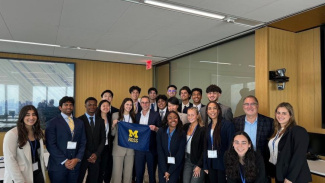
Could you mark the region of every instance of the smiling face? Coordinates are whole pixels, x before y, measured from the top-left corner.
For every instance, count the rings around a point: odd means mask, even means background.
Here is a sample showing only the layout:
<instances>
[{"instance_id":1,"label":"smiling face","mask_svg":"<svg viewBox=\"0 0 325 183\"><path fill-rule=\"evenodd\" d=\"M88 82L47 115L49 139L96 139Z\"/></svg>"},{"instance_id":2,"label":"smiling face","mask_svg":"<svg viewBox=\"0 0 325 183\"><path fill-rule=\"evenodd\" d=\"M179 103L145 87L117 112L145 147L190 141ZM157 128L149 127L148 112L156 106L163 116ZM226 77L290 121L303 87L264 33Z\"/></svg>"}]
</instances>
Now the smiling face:
<instances>
[{"instance_id":1,"label":"smiling face","mask_svg":"<svg viewBox=\"0 0 325 183\"><path fill-rule=\"evenodd\" d=\"M184 101L188 101L190 97L190 94L186 91L188 90L181 90L180 92L181 100Z\"/></svg>"},{"instance_id":2,"label":"smiling face","mask_svg":"<svg viewBox=\"0 0 325 183\"><path fill-rule=\"evenodd\" d=\"M74 105L69 101L66 102L61 105L63 106L59 106L60 111L68 116L71 116L72 112L74 108Z\"/></svg>"},{"instance_id":3,"label":"smiling face","mask_svg":"<svg viewBox=\"0 0 325 183\"><path fill-rule=\"evenodd\" d=\"M155 100L157 96L157 93L153 90L151 90L148 94L148 95L150 99L151 100Z\"/></svg>"},{"instance_id":4,"label":"smiling face","mask_svg":"<svg viewBox=\"0 0 325 183\"><path fill-rule=\"evenodd\" d=\"M246 98L243 104L243 109L246 115L249 116L257 116L258 112L258 107L257 100L256 102L254 98L247 97L249 98Z\"/></svg>"},{"instance_id":5,"label":"smiling face","mask_svg":"<svg viewBox=\"0 0 325 183\"><path fill-rule=\"evenodd\" d=\"M169 87L167 90L167 95L169 98L174 97L176 96L176 92L177 92L176 88L172 87Z\"/></svg>"},{"instance_id":6,"label":"smiling face","mask_svg":"<svg viewBox=\"0 0 325 183\"><path fill-rule=\"evenodd\" d=\"M192 99L195 105L196 104L197 105L201 103L202 96L200 92L198 91L193 91L192 95Z\"/></svg>"},{"instance_id":7,"label":"smiling face","mask_svg":"<svg viewBox=\"0 0 325 183\"><path fill-rule=\"evenodd\" d=\"M106 114L109 112L110 108L110 106L108 102L106 102L102 103L102 105L100 107L101 112L105 113Z\"/></svg>"},{"instance_id":8,"label":"smiling face","mask_svg":"<svg viewBox=\"0 0 325 183\"><path fill-rule=\"evenodd\" d=\"M28 111L25 116L23 121L24 121L25 126L32 126L36 123L37 119L37 117L34 110L28 110Z\"/></svg>"},{"instance_id":9,"label":"smiling face","mask_svg":"<svg viewBox=\"0 0 325 183\"><path fill-rule=\"evenodd\" d=\"M236 136L235 136L233 144L234 149L237 153L239 157L244 157L246 153L251 146L251 144L249 143L247 138L243 135L238 135Z\"/></svg>"},{"instance_id":10,"label":"smiling face","mask_svg":"<svg viewBox=\"0 0 325 183\"><path fill-rule=\"evenodd\" d=\"M170 104L172 103L168 102L168 111L173 111L177 112L178 106L179 105Z\"/></svg>"},{"instance_id":11,"label":"smiling face","mask_svg":"<svg viewBox=\"0 0 325 183\"><path fill-rule=\"evenodd\" d=\"M213 119L217 119L218 117L218 113L219 115L218 109L215 103L210 103L207 107L207 113L209 117L213 120Z\"/></svg>"},{"instance_id":12,"label":"smiling face","mask_svg":"<svg viewBox=\"0 0 325 183\"><path fill-rule=\"evenodd\" d=\"M285 127L286 123L287 125L291 117L289 111L288 112L287 108L283 107L279 107L277 110L275 115L278 122L280 123L281 127Z\"/></svg>"},{"instance_id":13,"label":"smiling face","mask_svg":"<svg viewBox=\"0 0 325 183\"><path fill-rule=\"evenodd\" d=\"M137 101L139 97L139 93L140 94L138 90L133 90L131 93L131 98L133 101Z\"/></svg>"},{"instance_id":14,"label":"smiling face","mask_svg":"<svg viewBox=\"0 0 325 183\"><path fill-rule=\"evenodd\" d=\"M127 101L124 105L124 112L130 113L129 112L131 111L132 107L132 102L131 101Z\"/></svg>"},{"instance_id":15,"label":"smiling face","mask_svg":"<svg viewBox=\"0 0 325 183\"><path fill-rule=\"evenodd\" d=\"M189 122L192 123L196 122L198 119L198 115L196 111L192 109L189 109L187 112L187 117Z\"/></svg>"},{"instance_id":16,"label":"smiling face","mask_svg":"<svg viewBox=\"0 0 325 183\"><path fill-rule=\"evenodd\" d=\"M210 101L216 101L217 102L220 95L222 95L218 92L210 92L206 94L208 95L207 96L209 100Z\"/></svg>"},{"instance_id":17,"label":"smiling face","mask_svg":"<svg viewBox=\"0 0 325 183\"><path fill-rule=\"evenodd\" d=\"M97 105L97 101L95 100L88 100L86 104L85 105L87 113L88 114L92 116L96 111Z\"/></svg>"},{"instance_id":18,"label":"smiling face","mask_svg":"<svg viewBox=\"0 0 325 183\"><path fill-rule=\"evenodd\" d=\"M148 98L145 97L141 99L140 104L142 108L143 111L148 111L150 108L150 103Z\"/></svg>"},{"instance_id":19,"label":"smiling face","mask_svg":"<svg viewBox=\"0 0 325 183\"><path fill-rule=\"evenodd\" d=\"M168 125L170 128L176 128L176 127L178 123L178 116L174 113L169 113L167 117Z\"/></svg>"},{"instance_id":20,"label":"smiling face","mask_svg":"<svg viewBox=\"0 0 325 183\"><path fill-rule=\"evenodd\" d=\"M161 110L163 110L166 106L167 104L165 100L161 99L159 99L157 103L158 108Z\"/></svg>"},{"instance_id":21,"label":"smiling face","mask_svg":"<svg viewBox=\"0 0 325 183\"><path fill-rule=\"evenodd\" d=\"M103 100L109 100L107 101L112 102L113 97L112 97L111 93L107 92L103 94L102 99Z\"/></svg>"}]
</instances>

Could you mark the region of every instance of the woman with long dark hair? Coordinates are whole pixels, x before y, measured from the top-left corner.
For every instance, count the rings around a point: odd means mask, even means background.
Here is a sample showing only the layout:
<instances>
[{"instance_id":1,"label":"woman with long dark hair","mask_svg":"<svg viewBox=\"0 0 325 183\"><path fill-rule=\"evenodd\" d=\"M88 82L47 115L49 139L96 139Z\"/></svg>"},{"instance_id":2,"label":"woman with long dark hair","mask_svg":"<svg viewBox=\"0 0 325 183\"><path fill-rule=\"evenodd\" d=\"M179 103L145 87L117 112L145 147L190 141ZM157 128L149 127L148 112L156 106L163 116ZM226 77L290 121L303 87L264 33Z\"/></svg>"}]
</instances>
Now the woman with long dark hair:
<instances>
[{"instance_id":1,"label":"woman with long dark hair","mask_svg":"<svg viewBox=\"0 0 325 183\"><path fill-rule=\"evenodd\" d=\"M189 123L185 124L183 129L186 134L187 139L186 143L185 156L185 161L183 175L183 183L204 183L203 160L204 145L205 137L205 129L204 124L199 113L198 108L192 107L187 110L187 115Z\"/></svg>"},{"instance_id":2,"label":"woman with long dark hair","mask_svg":"<svg viewBox=\"0 0 325 183\"><path fill-rule=\"evenodd\" d=\"M6 133L4 138L3 145L3 149L5 160L5 171L4 182L21 182L32 183L34 182L41 183L45 182L45 175L44 152L44 141L45 139L43 131L41 130L39 116L37 111L35 107L31 105L28 105L23 107L20 111L19 116L17 123L17 127L15 127Z\"/></svg>"},{"instance_id":3,"label":"woman with long dark hair","mask_svg":"<svg viewBox=\"0 0 325 183\"><path fill-rule=\"evenodd\" d=\"M210 101L206 107L206 115L209 117L205 119L208 126L206 131L206 135L204 156L204 170L208 175L208 179L212 182L225 183L226 179L224 161L224 154L231 144L233 138L234 132L234 127L233 123L222 118L222 113L220 105L214 101ZM211 121L209 125L208 121Z\"/></svg>"},{"instance_id":4,"label":"woman with long dark hair","mask_svg":"<svg viewBox=\"0 0 325 183\"><path fill-rule=\"evenodd\" d=\"M131 183L132 179L132 172L134 161L134 150L132 149L122 147L118 145L118 133L117 124L119 121L123 121L129 123L134 123L135 121L135 114L133 106L133 102L131 98L125 98L121 104L119 112L114 113L112 117L113 122L112 125L112 133L111 131L112 136L115 136L113 143L113 148L112 152L113 160L113 168L114 166L112 173L112 183Z\"/></svg>"},{"instance_id":5,"label":"woman with long dark hair","mask_svg":"<svg viewBox=\"0 0 325 183\"><path fill-rule=\"evenodd\" d=\"M96 112L96 116L99 116L104 120L105 124L105 131L106 137L105 146L101 155L99 178L98 182L102 182L109 183L111 178L113 162L112 155L112 141L113 137L111 135L111 129L112 123L108 113L109 113L111 105L109 101L107 100L101 100L99 104Z\"/></svg>"},{"instance_id":6,"label":"woman with long dark hair","mask_svg":"<svg viewBox=\"0 0 325 183\"><path fill-rule=\"evenodd\" d=\"M226 151L224 161L225 161L227 180L228 183L263 183L266 181L264 161L262 156L258 153L254 151L253 145L251 140L247 133L242 131L238 131L233 138L233 142L228 151Z\"/></svg>"},{"instance_id":7,"label":"woman with long dark hair","mask_svg":"<svg viewBox=\"0 0 325 183\"><path fill-rule=\"evenodd\" d=\"M163 127L158 129L157 136L157 141L158 163L158 167L159 183L163 183L168 182L175 183L179 180L183 164L186 139L186 136L182 128L182 124L178 113L174 111L170 111L166 116L164 120L166 120Z\"/></svg>"},{"instance_id":8,"label":"woman with long dark hair","mask_svg":"<svg viewBox=\"0 0 325 183\"><path fill-rule=\"evenodd\" d=\"M274 124L275 128L274 133L269 141L268 145L270 152L270 160L269 160L272 165L271 169L271 173L275 178L277 183L293 183L306 183L311 181L311 175L310 170L307 163L306 157L307 149L308 151L309 137L307 131L302 127L298 126L295 119L293 107L288 103L284 102L279 104L276 108L275 113L275 122Z\"/></svg>"}]
</instances>

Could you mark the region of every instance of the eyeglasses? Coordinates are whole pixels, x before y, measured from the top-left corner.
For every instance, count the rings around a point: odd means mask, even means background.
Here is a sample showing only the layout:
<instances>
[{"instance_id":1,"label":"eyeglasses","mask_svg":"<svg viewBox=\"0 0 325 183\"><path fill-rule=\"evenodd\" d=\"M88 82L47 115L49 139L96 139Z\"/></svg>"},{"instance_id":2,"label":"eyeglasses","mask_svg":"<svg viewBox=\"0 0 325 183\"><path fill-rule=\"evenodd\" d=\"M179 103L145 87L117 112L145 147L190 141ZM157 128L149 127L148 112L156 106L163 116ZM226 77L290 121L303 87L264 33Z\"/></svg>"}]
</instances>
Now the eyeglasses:
<instances>
[{"instance_id":1,"label":"eyeglasses","mask_svg":"<svg viewBox=\"0 0 325 183\"><path fill-rule=\"evenodd\" d=\"M168 92L176 92L176 90L168 90Z\"/></svg>"},{"instance_id":2,"label":"eyeglasses","mask_svg":"<svg viewBox=\"0 0 325 183\"><path fill-rule=\"evenodd\" d=\"M257 105L257 103L244 103L243 106L248 107L249 106L256 107Z\"/></svg>"},{"instance_id":3,"label":"eyeglasses","mask_svg":"<svg viewBox=\"0 0 325 183\"><path fill-rule=\"evenodd\" d=\"M149 104L149 102L141 102L141 104Z\"/></svg>"}]
</instances>

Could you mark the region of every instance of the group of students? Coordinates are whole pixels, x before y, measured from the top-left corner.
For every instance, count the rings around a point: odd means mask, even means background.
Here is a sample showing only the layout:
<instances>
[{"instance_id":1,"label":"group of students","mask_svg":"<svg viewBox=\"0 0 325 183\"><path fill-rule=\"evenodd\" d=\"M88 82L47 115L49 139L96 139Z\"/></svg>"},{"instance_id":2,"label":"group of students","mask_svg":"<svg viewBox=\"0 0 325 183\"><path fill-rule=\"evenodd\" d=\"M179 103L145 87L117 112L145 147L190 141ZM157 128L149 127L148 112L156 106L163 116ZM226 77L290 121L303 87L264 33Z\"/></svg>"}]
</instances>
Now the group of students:
<instances>
[{"instance_id":1,"label":"group of students","mask_svg":"<svg viewBox=\"0 0 325 183\"><path fill-rule=\"evenodd\" d=\"M296 124L293 108L289 103L280 103L275 110L275 119L264 116L258 113L258 101L255 96L246 96L243 101L243 107L245 114L233 119L231 109L217 102L222 92L218 86L210 85L206 90L209 101L206 106L201 104L202 90L198 88L190 89L186 86L182 87L179 92L181 99L176 98L177 87L171 84L167 89L167 95L158 95L156 88L150 88L147 96L139 97L141 90L138 86L133 86L129 89L130 97L124 99L119 109L112 106L113 92L106 89L101 95L101 100L98 105L96 98L90 97L85 100L86 113L78 118L73 117L74 99L70 97L63 97L59 102L60 115L47 122L47 126L44 134L40 127L40 121L36 108L31 105L24 106L20 111L17 126L6 133L3 144L5 163L5 182L45 182L44 143L50 155L48 166L48 171L51 182L82 182L85 178L85 173L88 169L87 182L96 182L129 183L133 182L142 183L146 164L150 183L156 182L155 174L157 166L159 182L166 182L175 183L179 182L190 183L216 182L220 183L227 182L259 183L268 182L270 177L274 177L277 183L285 183L298 182L305 183L311 181L311 174L305 157L308 145L308 134L306 130ZM118 125L121 121L149 126L151 132L149 146L149 151L140 151L118 146ZM193 105L189 102L192 95Z\"/></svg>"}]
</instances>

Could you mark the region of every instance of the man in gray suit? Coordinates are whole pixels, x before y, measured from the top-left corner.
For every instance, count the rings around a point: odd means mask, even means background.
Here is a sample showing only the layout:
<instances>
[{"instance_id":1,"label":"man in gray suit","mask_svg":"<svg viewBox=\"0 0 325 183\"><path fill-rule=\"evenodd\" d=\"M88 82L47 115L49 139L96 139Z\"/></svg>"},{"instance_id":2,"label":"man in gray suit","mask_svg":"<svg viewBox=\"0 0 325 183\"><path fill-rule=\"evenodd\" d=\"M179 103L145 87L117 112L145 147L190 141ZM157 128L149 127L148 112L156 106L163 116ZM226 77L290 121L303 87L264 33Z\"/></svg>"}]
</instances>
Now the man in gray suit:
<instances>
[{"instance_id":1,"label":"man in gray suit","mask_svg":"<svg viewBox=\"0 0 325 183\"><path fill-rule=\"evenodd\" d=\"M213 85L208 86L206 90L207 98L208 96L209 101L216 101L220 105L222 113L222 117L229 121L232 121L233 117L233 114L231 108L222 104L218 102L219 97L220 97L222 92L221 88L216 85L212 84ZM201 107L200 113L203 121L206 122L207 118L206 111L206 107L208 106L203 106L205 107ZM211 121L208 121L208 125L210 122Z\"/></svg>"}]
</instances>

